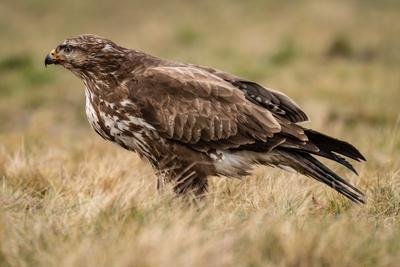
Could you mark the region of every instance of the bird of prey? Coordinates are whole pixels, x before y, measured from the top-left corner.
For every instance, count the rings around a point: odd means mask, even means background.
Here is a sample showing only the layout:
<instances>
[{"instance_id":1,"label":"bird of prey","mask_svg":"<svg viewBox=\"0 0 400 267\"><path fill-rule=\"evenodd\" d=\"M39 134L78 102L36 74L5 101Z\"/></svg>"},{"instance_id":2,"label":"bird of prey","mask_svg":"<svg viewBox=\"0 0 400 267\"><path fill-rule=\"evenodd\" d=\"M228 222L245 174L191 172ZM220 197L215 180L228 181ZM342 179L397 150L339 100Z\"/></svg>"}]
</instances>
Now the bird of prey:
<instances>
[{"instance_id":1,"label":"bird of prey","mask_svg":"<svg viewBox=\"0 0 400 267\"><path fill-rule=\"evenodd\" d=\"M72 38L66 39L46 56L45 65L58 64L69 70L83 81L86 88L86 115L91 126L101 137L116 143L126 149L137 152L141 158L146 159L154 168L157 178L157 188L162 188L165 182L172 182L174 191L178 194L190 193L197 197L202 197L208 190L208 176L242 177L249 174L254 165L265 165L294 170L324 183L356 203L364 203L363 193L318 160L316 156L336 161L356 173L353 167L346 158L358 161L365 160L364 156L352 145L346 142L304 127L297 124L308 120L307 116L296 103L283 93L264 87L257 83L213 68L164 60L136 50L125 48L107 39L94 35L87 34Z\"/></svg>"}]
</instances>

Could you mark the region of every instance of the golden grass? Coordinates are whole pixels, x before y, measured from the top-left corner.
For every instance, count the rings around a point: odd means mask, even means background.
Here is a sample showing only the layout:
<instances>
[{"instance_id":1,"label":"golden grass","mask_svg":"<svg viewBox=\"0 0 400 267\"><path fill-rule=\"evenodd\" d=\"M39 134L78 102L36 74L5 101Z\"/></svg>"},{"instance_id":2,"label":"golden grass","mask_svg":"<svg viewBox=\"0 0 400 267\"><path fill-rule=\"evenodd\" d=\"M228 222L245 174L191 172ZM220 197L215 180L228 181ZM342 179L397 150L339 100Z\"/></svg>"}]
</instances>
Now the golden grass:
<instances>
[{"instance_id":1,"label":"golden grass","mask_svg":"<svg viewBox=\"0 0 400 267\"><path fill-rule=\"evenodd\" d=\"M76 0L64 5L55 1L24 1L0 2L0 34L4 39L0 44L0 216L0 266L329 266L398 266L400 259L400 116L398 104L400 100L399 52L400 42L399 5L393 1L303 1L299 2L231 1L205 1L194 3L179 1L149 1L145 3L122 1L118 4ZM84 116L82 83L61 68L42 69L44 55L65 37L84 32L97 33L130 47L135 47L163 57L214 66L257 80L268 86L281 89L301 104L313 120L308 126L352 142L366 155L368 162L356 165L360 177L330 165L366 192L366 205L354 205L328 188L306 177L269 168L257 168L252 176L245 179L213 178L209 196L196 207L174 197L169 191L156 193L154 176L149 166L130 153L102 140L89 129Z\"/></svg>"}]
</instances>

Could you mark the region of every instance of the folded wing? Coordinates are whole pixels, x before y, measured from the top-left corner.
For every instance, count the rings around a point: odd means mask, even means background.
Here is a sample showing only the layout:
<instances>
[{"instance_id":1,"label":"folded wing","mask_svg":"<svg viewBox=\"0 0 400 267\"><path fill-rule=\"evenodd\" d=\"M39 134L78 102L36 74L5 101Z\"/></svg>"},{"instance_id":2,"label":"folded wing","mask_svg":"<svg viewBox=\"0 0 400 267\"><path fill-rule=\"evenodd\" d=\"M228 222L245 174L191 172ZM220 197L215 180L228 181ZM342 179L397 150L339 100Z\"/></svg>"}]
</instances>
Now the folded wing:
<instances>
[{"instance_id":1,"label":"folded wing","mask_svg":"<svg viewBox=\"0 0 400 267\"><path fill-rule=\"evenodd\" d=\"M281 92L272 89L266 88L256 83L242 78L216 69L205 67L199 67L221 78L230 83L239 89L245 94L246 98L255 103L269 110L273 113L282 117L294 123L301 122L309 120L307 116L303 110L291 99L286 95Z\"/></svg>"},{"instance_id":2,"label":"folded wing","mask_svg":"<svg viewBox=\"0 0 400 267\"><path fill-rule=\"evenodd\" d=\"M140 106L145 120L155 126L161 135L168 139L187 144L196 149L203 150L236 148L242 145L258 142L266 142L276 133L281 132L282 128L279 122L270 111L248 100L243 92L228 82L204 70L188 66L180 67L163 66L151 68L146 70L135 86L135 90L131 90L130 95Z\"/></svg>"}]
</instances>

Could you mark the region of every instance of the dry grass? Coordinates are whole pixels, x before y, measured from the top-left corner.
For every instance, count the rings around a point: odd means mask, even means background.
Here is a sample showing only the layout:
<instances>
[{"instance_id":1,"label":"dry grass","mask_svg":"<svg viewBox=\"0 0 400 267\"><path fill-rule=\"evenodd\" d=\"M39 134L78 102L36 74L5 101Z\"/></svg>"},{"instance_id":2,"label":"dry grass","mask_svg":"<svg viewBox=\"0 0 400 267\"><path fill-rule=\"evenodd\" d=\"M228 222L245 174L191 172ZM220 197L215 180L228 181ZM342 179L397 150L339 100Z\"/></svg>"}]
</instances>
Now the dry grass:
<instances>
[{"instance_id":1,"label":"dry grass","mask_svg":"<svg viewBox=\"0 0 400 267\"><path fill-rule=\"evenodd\" d=\"M0 105L0 266L329 266L397 266L400 261L400 116L398 104L400 100L400 51L399 5L394 1L303 1L299 2L229 1L205 1L190 4L176 0L163 2L149 1L145 3L122 1L118 4L77 0L62 4L56 1L16 1L0 3ZM130 47L135 47L164 57L215 66L284 90L301 104L313 120L308 126L354 142L364 153L369 161L357 165L361 176L357 177L339 168L335 168L367 193L366 205L354 205L324 186L302 176L267 168L257 168L253 176L240 180L213 178L209 196L198 206L189 205L167 192L157 193L151 169L134 155L102 140L91 131L84 118L82 83L60 68L42 69L44 55L65 37L84 32L98 33Z\"/></svg>"}]
</instances>

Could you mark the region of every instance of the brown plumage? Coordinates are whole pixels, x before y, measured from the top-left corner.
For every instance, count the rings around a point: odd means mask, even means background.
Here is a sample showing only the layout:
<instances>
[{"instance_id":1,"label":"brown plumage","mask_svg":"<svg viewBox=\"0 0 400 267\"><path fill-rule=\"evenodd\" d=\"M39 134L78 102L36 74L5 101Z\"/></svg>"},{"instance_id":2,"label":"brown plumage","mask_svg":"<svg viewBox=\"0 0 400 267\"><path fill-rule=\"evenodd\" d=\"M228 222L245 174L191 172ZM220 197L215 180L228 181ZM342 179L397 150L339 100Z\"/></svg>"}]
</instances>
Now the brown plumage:
<instances>
[{"instance_id":1,"label":"brown plumage","mask_svg":"<svg viewBox=\"0 0 400 267\"><path fill-rule=\"evenodd\" d=\"M254 82L211 68L162 60L144 53L121 47L106 39L92 35L82 35L75 38L67 39L46 57L45 64L60 64L82 79L86 87L86 112L90 123L96 132L106 139L112 141L129 150L135 151L143 158L148 160L156 170L159 188L166 181L173 182L175 191L181 193L191 192L197 195L203 195L207 190L207 177L212 175L240 177L248 174L254 165L259 164L293 169L326 184L355 202L363 202L362 192L337 175L312 155L321 156L335 161L356 172L345 157L359 161L365 159L357 149L350 144L309 129L304 128L296 123L308 120L307 116L293 100L281 93L264 87Z\"/></svg>"}]
</instances>

